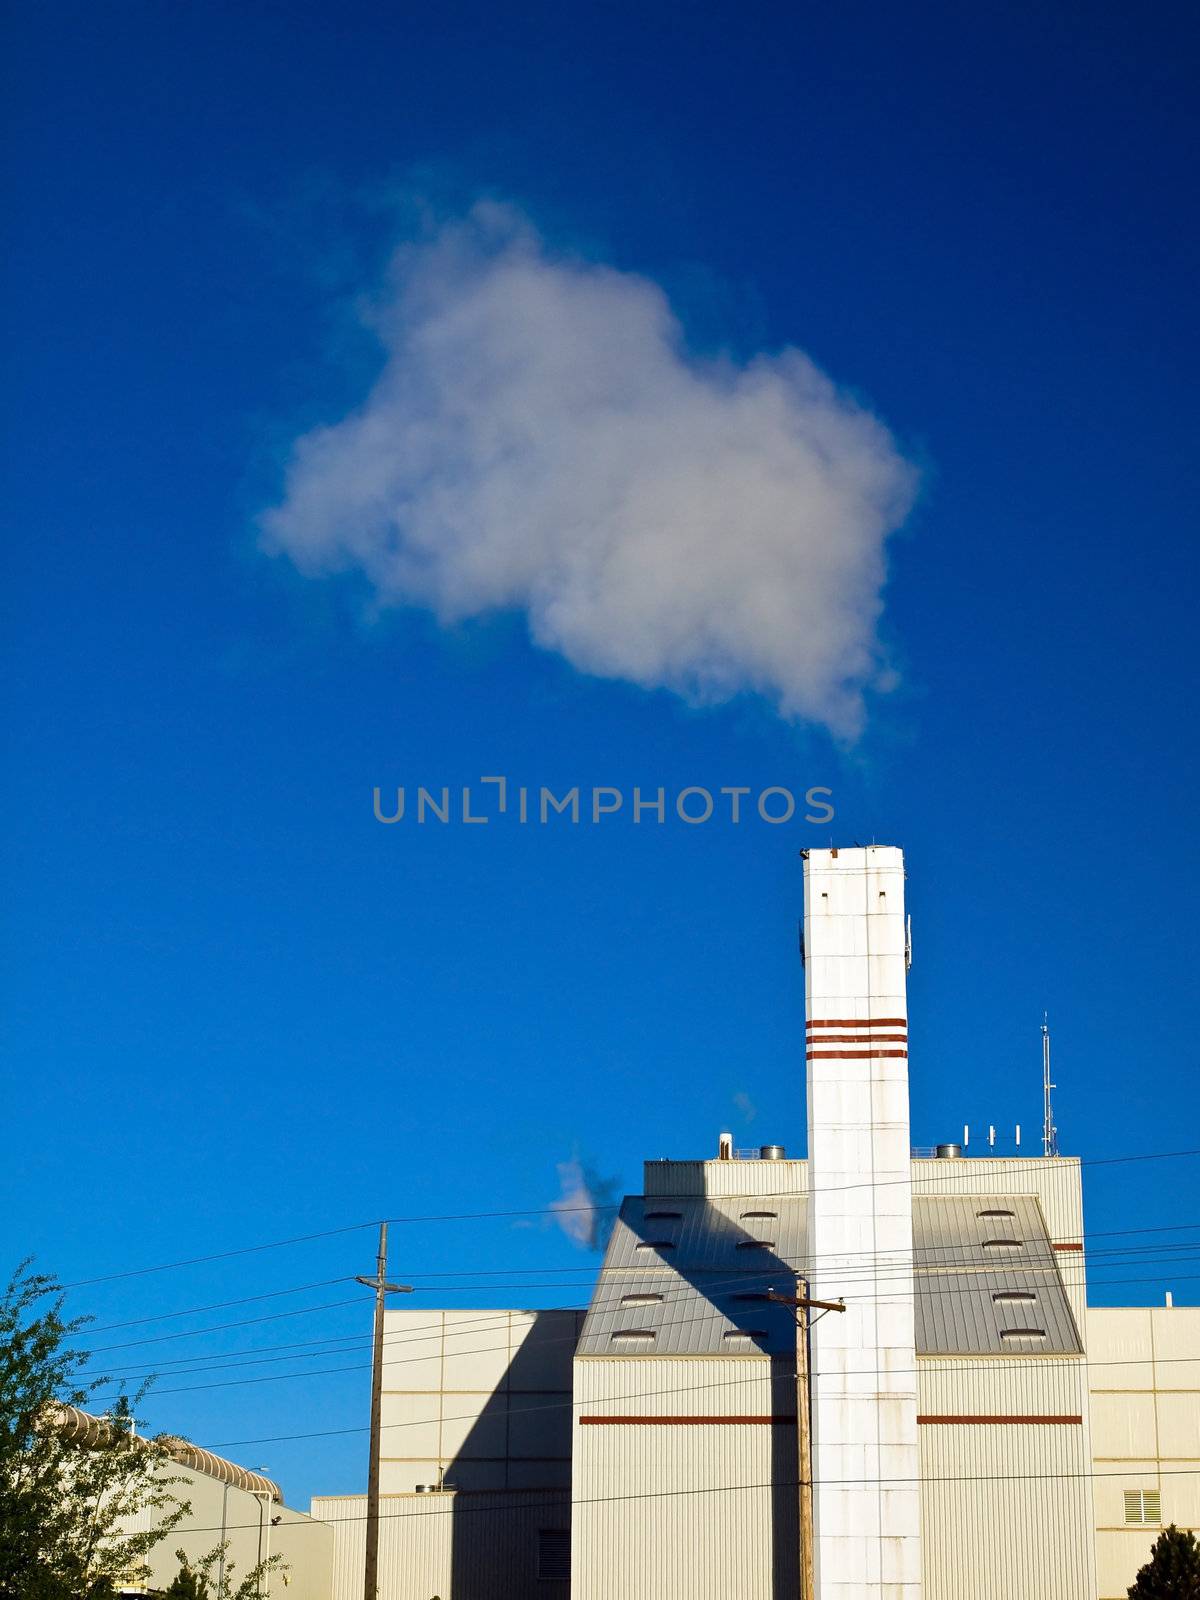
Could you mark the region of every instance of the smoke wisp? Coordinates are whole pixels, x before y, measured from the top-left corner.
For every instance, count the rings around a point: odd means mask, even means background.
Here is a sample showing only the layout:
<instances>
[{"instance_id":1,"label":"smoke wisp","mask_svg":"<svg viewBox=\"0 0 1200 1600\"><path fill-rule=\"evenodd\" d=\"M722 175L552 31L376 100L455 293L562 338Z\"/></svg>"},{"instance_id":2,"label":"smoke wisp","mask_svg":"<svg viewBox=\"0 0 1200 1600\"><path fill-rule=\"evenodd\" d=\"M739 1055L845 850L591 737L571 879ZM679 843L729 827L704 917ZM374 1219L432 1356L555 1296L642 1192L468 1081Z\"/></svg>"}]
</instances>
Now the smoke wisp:
<instances>
[{"instance_id":1,"label":"smoke wisp","mask_svg":"<svg viewBox=\"0 0 1200 1600\"><path fill-rule=\"evenodd\" d=\"M561 1194L549 1207L557 1224L570 1240L579 1248L600 1251L605 1248L615 1220L620 1180L602 1178L596 1171L576 1158L557 1164Z\"/></svg>"}]
</instances>

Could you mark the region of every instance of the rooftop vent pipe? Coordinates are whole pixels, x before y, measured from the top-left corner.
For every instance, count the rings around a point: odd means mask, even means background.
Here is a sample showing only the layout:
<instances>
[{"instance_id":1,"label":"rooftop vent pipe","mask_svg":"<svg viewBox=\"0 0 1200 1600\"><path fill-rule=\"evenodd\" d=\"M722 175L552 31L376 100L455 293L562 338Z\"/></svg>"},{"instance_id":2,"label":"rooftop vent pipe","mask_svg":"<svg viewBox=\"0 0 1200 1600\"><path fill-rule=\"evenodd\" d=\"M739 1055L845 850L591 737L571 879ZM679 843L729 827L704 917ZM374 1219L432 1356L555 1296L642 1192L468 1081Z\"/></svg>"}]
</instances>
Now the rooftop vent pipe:
<instances>
[{"instance_id":1,"label":"rooftop vent pipe","mask_svg":"<svg viewBox=\"0 0 1200 1600\"><path fill-rule=\"evenodd\" d=\"M936 1158L941 1159L954 1159L961 1158L963 1153L962 1145L956 1143L945 1143L936 1145Z\"/></svg>"},{"instance_id":2,"label":"rooftop vent pipe","mask_svg":"<svg viewBox=\"0 0 1200 1600\"><path fill-rule=\"evenodd\" d=\"M718 1160L733 1160L733 1138L731 1132L721 1132L719 1136L718 1151Z\"/></svg>"},{"instance_id":3,"label":"rooftop vent pipe","mask_svg":"<svg viewBox=\"0 0 1200 1600\"><path fill-rule=\"evenodd\" d=\"M760 1159L766 1161L780 1161L786 1158L785 1147L780 1144L768 1144L760 1147Z\"/></svg>"}]
</instances>

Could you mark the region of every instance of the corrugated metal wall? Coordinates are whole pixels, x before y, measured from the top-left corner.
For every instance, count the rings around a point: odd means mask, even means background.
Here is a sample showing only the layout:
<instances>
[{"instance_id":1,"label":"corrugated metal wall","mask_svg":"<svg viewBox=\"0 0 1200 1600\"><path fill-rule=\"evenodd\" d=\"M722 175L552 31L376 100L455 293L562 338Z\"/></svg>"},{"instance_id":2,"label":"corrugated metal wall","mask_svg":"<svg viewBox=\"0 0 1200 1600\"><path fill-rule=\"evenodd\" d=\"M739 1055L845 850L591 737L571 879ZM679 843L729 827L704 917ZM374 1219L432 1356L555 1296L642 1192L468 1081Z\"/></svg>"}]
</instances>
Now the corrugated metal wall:
<instances>
[{"instance_id":1,"label":"corrugated metal wall","mask_svg":"<svg viewBox=\"0 0 1200 1600\"><path fill-rule=\"evenodd\" d=\"M786 1159L781 1161L743 1160L719 1161L648 1161L644 1163L644 1191L646 1196L759 1196L804 1193L808 1188L807 1161Z\"/></svg>"},{"instance_id":2,"label":"corrugated metal wall","mask_svg":"<svg viewBox=\"0 0 1200 1600\"><path fill-rule=\"evenodd\" d=\"M796 1595L798 1582L798 1501L795 1424L735 1420L756 1417L795 1417L795 1372L763 1358L580 1359L576 1364L575 1474L573 1496L573 1600L658 1600L682 1595L691 1600L768 1599ZM587 1416L723 1418L712 1422L587 1423Z\"/></svg>"},{"instance_id":3,"label":"corrugated metal wall","mask_svg":"<svg viewBox=\"0 0 1200 1600\"><path fill-rule=\"evenodd\" d=\"M1182 1528L1200 1530L1200 1308L1093 1308L1087 1313L1099 1588L1101 1600L1125 1595L1139 1567L1146 1562L1162 1524L1173 1523ZM1125 1492L1139 1490L1157 1493L1160 1521L1145 1526L1126 1522Z\"/></svg>"},{"instance_id":4,"label":"corrugated metal wall","mask_svg":"<svg viewBox=\"0 0 1200 1600\"><path fill-rule=\"evenodd\" d=\"M958 1362L926 1361L921 1364L920 1402L924 1600L1093 1600L1096 1593L1085 1365L1069 1358L1039 1360L974 1358ZM930 1421L934 1418L1076 1418L1080 1421L1028 1422Z\"/></svg>"},{"instance_id":5,"label":"corrugated metal wall","mask_svg":"<svg viewBox=\"0 0 1200 1600\"><path fill-rule=\"evenodd\" d=\"M334 1541L324 1524L277 1502L263 1503L245 1490L227 1485L179 1463L167 1463L163 1469L165 1475L176 1480L172 1492L192 1505L190 1515L165 1539L155 1546L147 1558L151 1571L150 1590L166 1589L180 1568L174 1552L181 1549L196 1564L218 1546L223 1517L229 1547L228 1558L238 1580L246 1575L264 1554L282 1554L287 1570L287 1583L278 1569L263 1580L263 1595L292 1600L329 1600ZM275 1527L270 1525L272 1517L280 1519Z\"/></svg>"},{"instance_id":6,"label":"corrugated metal wall","mask_svg":"<svg viewBox=\"0 0 1200 1600\"><path fill-rule=\"evenodd\" d=\"M511 1600L523 1596L537 1596L539 1600L569 1600L569 1584L538 1577L539 1531L569 1529L570 1495L564 1491L544 1491L383 1496L381 1503L379 1600ZM332 1600L362 1600L365 1550L365 1496L315 1498L312 1513L334 1525L334 1568Z\"/></svg>"}]
</instances>

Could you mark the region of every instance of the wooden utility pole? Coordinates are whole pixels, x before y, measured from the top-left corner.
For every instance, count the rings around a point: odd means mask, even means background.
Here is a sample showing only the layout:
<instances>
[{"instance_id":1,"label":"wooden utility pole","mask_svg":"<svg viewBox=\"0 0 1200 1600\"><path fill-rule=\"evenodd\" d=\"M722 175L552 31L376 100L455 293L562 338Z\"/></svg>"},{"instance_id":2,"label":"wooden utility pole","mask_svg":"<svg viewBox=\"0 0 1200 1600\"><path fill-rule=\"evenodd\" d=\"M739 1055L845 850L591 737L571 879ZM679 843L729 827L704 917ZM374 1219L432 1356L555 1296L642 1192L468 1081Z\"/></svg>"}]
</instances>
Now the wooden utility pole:
<instances>
[{"instance_id":1,"label":"wooden utility pole","mask_svg":"<svg viewBox=\"0 0 1200 1600\"><path fill-rule=\"evenodd\" d=\"M411 1287L386 1282L388 1224L381 1221L375 1278L356 1277L356 1281L375 1291L373 1354L365 1560L364 1577L364 1600L377 1600L378 1574L381 1426L385 1296L389 1293L411 1292Z\"/></svg>"},{"instance_id":2,"label":"wooden utility pole","mask_svg":"<svg viewBox=\"0 0 1200 1600\"><path fill-rule=\"evenodd\" d=\"M801 1600L815 1600L815 1574L813 1554L814 1534L812 1479L810 1332L809 1311L813 1309L836 1312L845 1312L845 1301L833 1302L809 1298L807 1281L802 1278L797 1281L804 1292L797 1296L783 1296L770 1289L767 1298L795 1307L797 1330L797 1409Z\"/></svg>"}]
</instances>

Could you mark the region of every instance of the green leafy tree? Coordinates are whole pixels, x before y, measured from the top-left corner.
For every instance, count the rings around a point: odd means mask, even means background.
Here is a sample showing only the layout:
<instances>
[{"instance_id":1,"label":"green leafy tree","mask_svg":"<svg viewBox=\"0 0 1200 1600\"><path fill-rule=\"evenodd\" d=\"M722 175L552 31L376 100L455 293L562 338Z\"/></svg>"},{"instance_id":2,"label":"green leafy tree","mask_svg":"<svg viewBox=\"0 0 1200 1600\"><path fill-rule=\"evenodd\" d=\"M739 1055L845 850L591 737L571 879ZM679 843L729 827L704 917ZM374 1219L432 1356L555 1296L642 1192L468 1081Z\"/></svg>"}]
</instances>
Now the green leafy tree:
<instances>
[{"instance_id":1,"label":"green leafy tree","mask_svg":"<svg viewBox=\"0 0 1200 1600\"><path fill-rule=\"evenodd\" d=\"M122 1396L82 1438L66 1424L72 1419L63 1407L83 1408L108 1378L84 1376L88 1356L71 1343L88 1319L64 1320L61 1288L53 1278L31 1272L28 1261L19 1267L0 1296L0 1600L112 1600L121 1585L144 1578L146 1553L172 1530L190 1509L172 1491L179 1479L164 1469L168 1456L162 1441L138 1438L133 1410L142 1395ZM132 1532L135 1517L147 1512L148 1531Z\"/></svg>"},{"instance_id":2,"label":"green leafy tree","mask_svg":"<svg viewBox=\"0 0 1200 1600\"><path fill-rule=\"evenodd\" d=\"M211 1600L211 1591L203 1574L191 1568L182 1552L176 1552L182 1564L180 1570L168 1588L162 1592L163 1600Z\"/></svg>"},{"instance_id":3,"label":"green leafy tree","mask_svg":"<svg viewBox=\"0 0 1200 1600\"><path fill-rule=\"evenodd\" d=\"M1128 1592L1129 1600L1200 1600L1200 1544L1191 1532L1179 1530L1173 1523L1159 1537L1152 1548L1150 1561L1140 1569Z\"/></svg>"},{"instance_id":4,"label":"green leafy tree","mask_svg":"<svg viewBox=\"0 0 1200 1600\"><path fill-rule=\"evenodd\" d=\"M182 1549L175 1553L182 1566L168 1589L163 1592L163 1600L256 1600L266 1592L265 1580L268 1573L283 1567L283 1558L277 1554L259 1563L235 1584L234 1564L227 1562L221 1572L221 1550L228 1551L229 1544L227 1540L224 1546L218 1545L193 1567Z\"/></svg>"}]
</instances>

